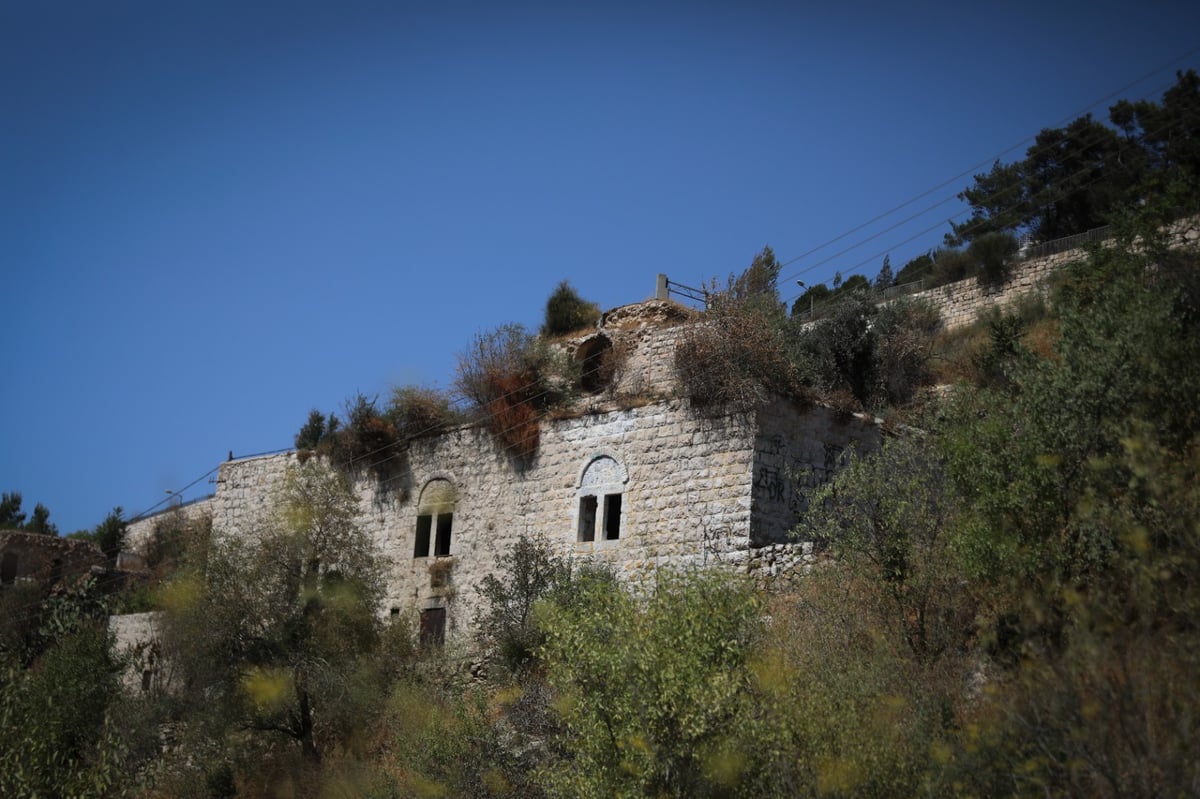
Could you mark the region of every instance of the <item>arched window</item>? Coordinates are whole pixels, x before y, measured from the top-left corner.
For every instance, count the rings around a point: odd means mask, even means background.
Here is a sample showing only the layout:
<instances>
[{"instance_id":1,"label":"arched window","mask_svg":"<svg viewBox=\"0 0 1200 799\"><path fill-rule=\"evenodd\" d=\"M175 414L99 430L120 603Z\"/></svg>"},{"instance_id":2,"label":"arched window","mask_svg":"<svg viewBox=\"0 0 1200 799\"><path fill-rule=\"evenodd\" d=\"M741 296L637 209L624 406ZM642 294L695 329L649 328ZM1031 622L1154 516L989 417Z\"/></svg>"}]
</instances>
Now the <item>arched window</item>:
<instances>
[{"instance_id":1,"label":"arched window","mask_svg":"<svg viewBox=\"0 0 1200 799\"><path fill-rule=\"evenodd\" d=\"M454 511L457 499L457 493L452 483L445 478L436 478L429 481L422 491L418 503L418 511L414 549L414 558L428 557L432 546L432 553L436 558L450 555Z\"/></svg>"},{"instance_id":2,"label":"arched window","mask_svg":"<svg viewBox=\"0 0 1200 799\"><path fill-rule=\"evenodd\" d=\"M622 497L628 474L622 465L611 455L603 454L595 457L587 464L580 477L578 489L577 543L587 543L620 540L622 523Z\"/></svg>"},{"instance_id":3,"label":"arched window","mask_svg":"<svg viewBox=\"0 0 1200 799\"><path fill-rule=\"evenodd\" d=\"M580 344L575 353L575 358L581 368L581 386L587 393L596 394L604 390L612 380L614 371L612 362L613 342L604 334L596 334Z\"/></svg>"}]
</instances>

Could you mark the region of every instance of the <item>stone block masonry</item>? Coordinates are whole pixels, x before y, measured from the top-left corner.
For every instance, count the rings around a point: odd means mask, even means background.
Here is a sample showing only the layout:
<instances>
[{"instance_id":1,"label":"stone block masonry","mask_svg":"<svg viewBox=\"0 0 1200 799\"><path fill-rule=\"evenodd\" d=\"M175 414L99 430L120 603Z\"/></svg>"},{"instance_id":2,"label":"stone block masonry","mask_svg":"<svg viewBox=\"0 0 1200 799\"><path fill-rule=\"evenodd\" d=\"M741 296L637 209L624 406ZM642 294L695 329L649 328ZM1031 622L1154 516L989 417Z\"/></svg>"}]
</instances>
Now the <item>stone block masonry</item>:
<instances>
[{"instance_id":1,"label":"stone block masonry","mask_svg":"<svg viewBox=\"0 0 1200 799\"><path fill-rule=\"evenodd\" d=\"M983 286L975 277L909 295L909 298L925 300L930 303L939 311L944 329L951 330L969 325L994 308L1002 310L1023 298L1037 294L1046 295L1048 288L1047 278L1068 264L1084 260L1088 257L1087 249L1073 249L1043 257L1017 262L1007 280L994 286ZM1167 231L1169 247L1196 250L1200 245L1200 217L1187 217L1171 225Z\"/></svg>"},{"instance_id":2,"label":"stone block masonry","mask_svg":"<svg viewBox=\"0 0 1200 799\"><path fill-rule=\"evenodd\" d=\"M783 542L805 505L794 484L796 473L825 476L848 446L878 441L874 425L857 420L838 421L828 409L802 410L780 401L755 417L699 417L681 399L543 422L540 448L530 463L518 466L482 428L470 427L411 443L404 478L388 484L364 473L355 482L361 500L358 522L390 560L387 605L398 614L439 613L447 640L467 639L472 631L483 576L499 571L499 561L521 535L542 537L566 557L607 561L625 580L642 581L658 567L725 564L748 571L752 550L762 541ZM214 532L219 535L251 536L271 511L271 497L297 456L286 454L222 463L212 507ZM449 517L447 557L437 557L428 540L446 513ZM433 486L450 487L451 505L429 511L428 493Z\"/></svg>"}]
</instances>

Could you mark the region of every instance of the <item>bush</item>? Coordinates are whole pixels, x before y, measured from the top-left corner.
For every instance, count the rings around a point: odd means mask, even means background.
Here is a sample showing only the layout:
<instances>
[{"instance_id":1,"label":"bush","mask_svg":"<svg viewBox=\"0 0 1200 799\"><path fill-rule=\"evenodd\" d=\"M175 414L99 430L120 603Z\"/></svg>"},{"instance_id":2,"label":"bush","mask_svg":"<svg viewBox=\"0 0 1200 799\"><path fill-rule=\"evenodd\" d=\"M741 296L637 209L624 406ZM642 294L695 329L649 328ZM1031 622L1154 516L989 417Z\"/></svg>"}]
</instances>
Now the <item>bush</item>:
<instances>
[{"instance_id":1,"label":"bush","mask_svg":"<svg viewBox=\"0 0 1200 799\"><path fill-rule=\"evenodd\" d=\"M568 728L562 751L572 753L548 765L542 772L551 796L719 796L720 791L723 744L746 709L747 660L761 623L760 605L747 584L723 572L659 572L653 588L640 597L626 587L608 581L578 582L567 603L553 603L547 607L545 656L549 681L561 697L554 705Z\"/></svg>"},{"instance_id":2,"label":"bush","mask_svg":"<svg viewBox=\"0 0 1200 799\"><path fill-rule=\"evenodd\" d=\"M294 441L296 449L301 451L317 449L323 441L337 432L339 421L335 414L330 414L327 418L320 410L312 409L307 421L296 436Z\"/></svg>"},{"instance_id":3,"label":"bush","mask_svg":"<svg viewBox=\"0 0 1200 799\"><path fill-rule=\"evenodd\" d=\"M463 416L454 409L446 395L436 390L414 386L395 388L385 417L394 427L399 438L406 441L421 437L438 435L463 422Z\"/></svg>"},{"instance_id":4,"label":"bush","mask_svg":"<svg viewBox=\"0 0 1200 799\"><path fill-rule=\"evenodd\" d=\"M328 456L337 467L351 470L365 468L382 480L388 478L402 465L399 459L403 452L403 443L396 428L386 416L377 409L375 399L369 399L360 393L347 401L345 409L346 423L321 438L318 452Z\"/></svg>"},{"instance_id":5,"label":"bush","mask_svg":"<svg viewBox=\"0 0 1200 799\"><path fill-rule=\"evenodd\" d=\"M595 326L600 316L600 311L598 306L581 298L569 282L564 280L559 285L547 301L541 333L544 336L558 336L574 332L581 329Z\"/></svg>"},{"instance_id":6,"label":"bush","mask_svg":"<svg viewBox=\"0 0 1200 799\"><path fill-rule=\"evenodd\" d=\"M682 329L675 353L675 371L684 392L695 408L718 413L748 413L767 402L772 395L795 396L800 392L796 369L786 356L781 328L763 315L739 302L719 298L711 306L703 320Z\"/></svg>"},{"instance_id":7,"label":"bush","mask_svg":"<svg viewBox=\"0 0 1200 799\"><path fill-rule=\"evenodd\" d=\"M530 334L520 325L508 324L487 333L477 335L471 348L459 357L455 386L471 401L488 424L493 435L505 450L519 458L530 458L536 450L540 439L540 419L549 409L564 404L570 397L569 387L575 384L574 365L548 347L545 342Z\"/></svg>"},{"instance_id":8,"label":"bush","mask_svg":"<svg viewBox=\"0 0 1200 799\"><path fill-rule=\"evenodd\" d=\"M997 232L985 234L973 240L966 252L974 262L978 271L978 279L985 285L995 285L1004 282L1008 277L1011 259L1018 249L1018 243L1015 237L1010 234Z\"/></svg>"},{"instance_id":9,"label":"bush","mask_svg":"<svg viewBox=\"0 0 1200 799\"><path fill-rule=\"evenodd\" d=\"M875 334L872 328L872 321L877 309L866 293L855 293L835 303L830 316L813 326L801 330L791 342L791 356L804 382L826 395L849 391L860 405L869 405L874 401L876 384L875 367Z\"/></svg>"},{"instance_id":10,"label":"bush","mask_svg":"<svg viewBox=\"0 0 1200 799\"><path fill-rule=\"evenodd\" d=\"M502 572L485 576L480 587L481 604L476 619L478 639L485 650L491 654L509 674L519 675L533 663L535 654L544 641L544 634L535 617L535 605L554 593L569 580L571 573L570 563L556 554L548 542L541 538L534 539L521 534L511 549L498 559Z\"/></svg>"},{"instance_id":11,"label":"bush","mask_svg":"<svg viewBox=\"0 0 1200 799\"><path fill-rule=\"evenodd\" d=\"M904 406L913 400L917 390L935 382L930 363L934 338L940 325L940 314L930 303L917 300L900 299L879 307L874 322L875 343L874 366L878 398L892 406Z\"/></svg>"}]
</instances>

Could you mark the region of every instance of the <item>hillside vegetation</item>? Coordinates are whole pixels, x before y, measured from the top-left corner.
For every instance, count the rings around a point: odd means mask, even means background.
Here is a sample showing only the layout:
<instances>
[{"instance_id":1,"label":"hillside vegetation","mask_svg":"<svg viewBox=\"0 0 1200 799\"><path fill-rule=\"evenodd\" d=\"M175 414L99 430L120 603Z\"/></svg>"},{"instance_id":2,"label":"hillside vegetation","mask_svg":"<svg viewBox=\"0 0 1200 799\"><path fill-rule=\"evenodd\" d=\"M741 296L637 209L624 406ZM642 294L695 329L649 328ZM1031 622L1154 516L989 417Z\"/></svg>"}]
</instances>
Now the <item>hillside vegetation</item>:
<instances>
[{"instance_id":1,"label":"hillside vegetation","mask_svg":"<svg viewBox=\"0 0 1200 799\"><path fill-rule=\"evenodd\" d=\"M1111 240L1065 271L1045 304L988 320L967 340L939 340L920 308L850 311L810 339L799 334L771 289L778 270L769 251L730 290L706 331L750 331L748 351L702 337L719 369L683 377L694 398L737 410L764 391L805 389L861 405L905 407L878 454L857 460L809 498L812 509L794 535L824 557L802 580L764 590L727 571L664 570L636 590L600 567L561 559L544 539L525 538L481 588L486 601L477 621L483 668L468 669L461 652L419 644L413 619L381 617L378 554L353 522L355 498L343 474L318 457L294 467L259 543L215 540L202 525L174 537L156 601L167 610L164 659L175 687L120 699L117 676L124 663L106 646L105 607L87 581L51 598L4 594L0 647L0 795L187 797L621 797L1190 796L1200 792L1200 414L1200 252L1168 248L1160 231L1195 192L1194 172L1163 170L1157 200L1117 205ZM960 380L937 399L915 390L936 376L940 356Z\"/></svg>"}]
</instances>

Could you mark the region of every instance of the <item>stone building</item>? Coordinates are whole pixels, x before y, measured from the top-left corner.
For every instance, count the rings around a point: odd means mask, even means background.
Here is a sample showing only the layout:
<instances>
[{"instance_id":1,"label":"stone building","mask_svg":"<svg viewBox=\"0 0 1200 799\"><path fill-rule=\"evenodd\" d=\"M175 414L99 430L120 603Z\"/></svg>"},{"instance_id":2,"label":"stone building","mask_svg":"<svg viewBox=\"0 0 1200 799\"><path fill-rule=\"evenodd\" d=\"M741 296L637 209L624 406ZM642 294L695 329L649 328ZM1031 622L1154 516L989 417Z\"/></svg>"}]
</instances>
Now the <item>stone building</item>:
<instances>
[{"instance_id":1,"label":"stone building","mask_svg":"<svg viewBox=\"0 0 1200 799\"><path fill-rule=\"evenodd\" d=\"M0 532L0 586L9 586L22 583L36 584L45 587L51 587L69 578L85 574L102 567L106 558L99 549L89 542L30 532L9 530Z\"/></svg>"},{"instance_id":2,"label":"stone building","mask_svg":"<svg viewBox=\"0 0 1200 799\"><path fill-rule=\"evenodd\" d=\"M467 426L410 443L401 473L382 479L364 472L354 483L361 499L359 522L389 558L388 607L392 615L412 615L427 639L463 640L472 629L482 577L498 569L498 560L522 535L543 537L567 556L605 560L626 578L637 581L657 567L723 563L743 571L795 569L805 550L787 539L805 506L803 487L820 483L857 447L874 447L879 435L873 420L838 416L833 410L777 399L753 414L696 414L676 386L674 360L679 331L696 322L694 313L672 302L653 300L607 312L594 332L563 344L584 367L583 397L567 412L540 420L540 444L531 459L518 463L481 426ZM215 535L250 535L270 511L273 490L299 455L292 452L221 463L214 496L208 501ZM144 539L151 519L131 525L130 540Z\"/></svg>"}]
</instances>

